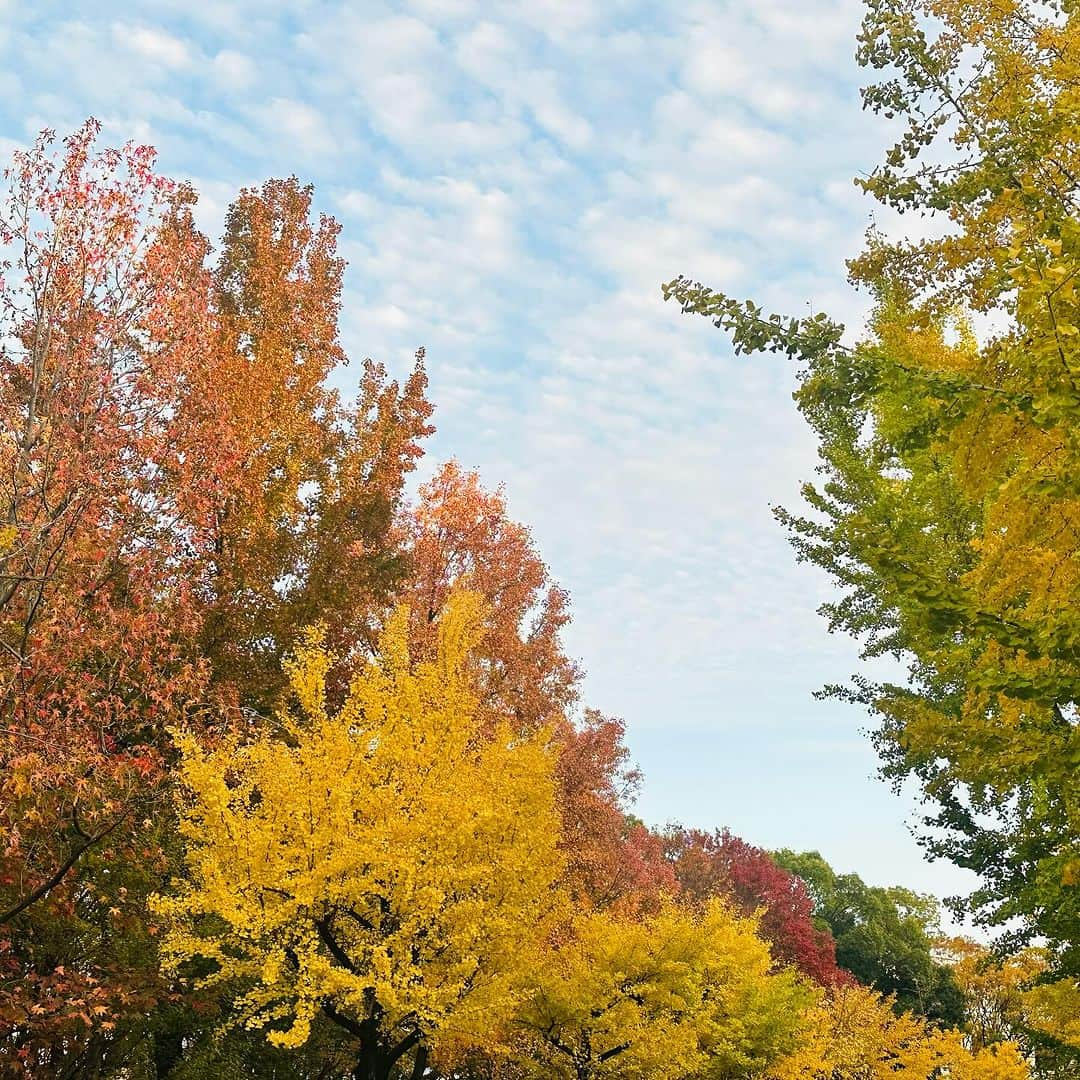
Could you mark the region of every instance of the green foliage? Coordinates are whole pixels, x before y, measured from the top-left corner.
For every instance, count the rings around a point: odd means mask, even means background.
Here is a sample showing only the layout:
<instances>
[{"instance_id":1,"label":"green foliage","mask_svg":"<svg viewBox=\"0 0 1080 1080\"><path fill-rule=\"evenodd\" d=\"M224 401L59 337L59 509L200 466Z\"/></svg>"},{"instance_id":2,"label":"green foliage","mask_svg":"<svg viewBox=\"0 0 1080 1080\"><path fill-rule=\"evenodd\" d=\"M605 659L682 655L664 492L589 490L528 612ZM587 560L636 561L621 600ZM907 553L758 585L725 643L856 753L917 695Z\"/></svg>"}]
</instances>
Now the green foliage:
<instances>
[{"instance_id":1,"label":"green foliage","mask_svg":"<svg viewBox=\"0 0 1080 1080\"><path fill-rule=\"evenodd\" d=\"M1044 937L1056 976L1080 976L1080 614L1080 215L1080 141L1075 90L1080 74L1080 21L1072 3L987 0L869 0L860 40L859 61L882 75L864 94L867 107L903 124L903 133L880 167L859 186L894 209L939 216L940 235L894 243L871 230L864 253L848 265L854 282L869 287L878 302L864 340L850 345L826 316L789 321L680 278L663 288L685 311L706 316L731 335L738 351L779 351L802 362L796 403L818 438L821 481L804 486L805 514L777 511L800 557L829 571L842 593L822 609L831 627L860 639L866 660L891 655L908 666L906 683L873 682L864 675L823 692L861 703L878 717L877 739L887 777L918 779L930 807L923 841L931 853L976 871L982 883L965 906L983 923L1005 927L1004 949ZM993 332L974 333L992 315Z\"/></svg>"},{"instance_id":2,"label":"green foliage","mask_svg":"<svg viewBox=\"0 0 1080 1080\"><path fill-rule=\"evenodd\" d=\"M933 938L938 934L939 906L935 899L901 887L884 888L867 885L857 874L837 874L817 852L798 853L786 849L772 854L776 863L804 880L813 901L815 919L834 936L838 964L864 983L887 995L894 995L897 1012L911 1011L949 1027L959 1026L964 1020L964 999L948 967L933 960Z\"/></svg>"}]
</instances>

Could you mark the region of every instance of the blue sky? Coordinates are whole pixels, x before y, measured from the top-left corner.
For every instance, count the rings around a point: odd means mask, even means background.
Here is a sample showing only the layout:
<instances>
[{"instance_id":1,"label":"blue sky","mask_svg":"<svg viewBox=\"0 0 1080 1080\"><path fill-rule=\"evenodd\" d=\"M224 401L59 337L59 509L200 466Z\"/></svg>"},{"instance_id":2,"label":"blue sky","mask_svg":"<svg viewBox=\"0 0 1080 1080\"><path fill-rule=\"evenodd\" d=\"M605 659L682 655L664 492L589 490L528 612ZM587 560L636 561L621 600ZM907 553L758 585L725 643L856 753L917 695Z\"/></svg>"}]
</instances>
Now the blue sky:
<instances>
[{"instance_id":1,"label":"blue sky","mask_svg":"<svg viewBox=\"0 0 1080 1080\"><path fill-rule=\"evenodd\" d=\"M724 826L763 846L817 847L839 868L944 894L967 887L960 871L926 864L906 828L915 805L874 778L876 762L855 708L813 701L811 691L855 669L852 643L829 636L815 609L830 587L813 569L797 566L768 506L797 504L799 482L812 476L815 450L790 400L794 371L780 358L735 358L719 332L661 302L659 284L681 272L793 314L811 303L857 325L864 302L846 286L843 259L856 252L871 209L850 181L875 165L888 136L860 107L853 43L860 15L857 0L647 3L636 0L406 0L395 4L291 0L0 3L0 152L48 126L66 133L91 114L103 120L108 141L145 140L159 147L162 171L195 181L203 225L214 235L237 187L291 172L316 183L318 205L339 217L348 269L343 338L352 357L373 356L402 371L417 345L427 347L437 427L431 462L453 456L495 485L505 483L514 515L528 523L555 576L571 590L576 617L567 643L588 669L588 702L627 721L631 750L647 776L638 811L648 820Z\"/></svg>"}]
</instances>

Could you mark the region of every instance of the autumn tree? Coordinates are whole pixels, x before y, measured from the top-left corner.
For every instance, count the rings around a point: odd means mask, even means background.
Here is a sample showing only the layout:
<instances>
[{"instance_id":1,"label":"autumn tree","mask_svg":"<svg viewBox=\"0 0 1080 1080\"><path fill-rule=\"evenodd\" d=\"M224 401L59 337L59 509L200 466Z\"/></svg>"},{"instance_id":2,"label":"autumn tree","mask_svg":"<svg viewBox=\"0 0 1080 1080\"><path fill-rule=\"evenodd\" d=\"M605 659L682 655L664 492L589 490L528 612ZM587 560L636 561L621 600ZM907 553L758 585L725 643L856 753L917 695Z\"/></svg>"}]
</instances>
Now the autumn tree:
<instances>
[{"instance_id":1,"label":"autumn tree","mask_svg":"<svg viewBox=\"0 0 1080 1080\"><path fill-rule=\"evenodd\" d=\"M1009 956L999 956L988 946L963 936L938 941L937 950L947 961L964 999L964 1029L969 1045L976 1050L1007 1041L1016 1043L1031 1063L1034 1076L1051 1078L1070 1075L1072 1054L1068 1050L1069 1027L1080 1022L1080 1009L1074 991L1062 993L1061 982L1043 983L1048 967L1047 957L1041 948L1031 947Z\"/></svg>"},{"instance_id":2,"label":"autumn tree","mask_svg":"<svg viewBox=\"0 0 1080 1080\"><path fill-rule=\"evenodd\" d=\"M666 856L673 868L683 902L701 905L718 896L725 899L748 917L760 912L759 932L770 944L775 962L792 965L815 982L828 987L846 982L850 977L837 967L835 944L829 931L814 924L812 900L802 879L779 866L768 853L721 829L711 833L675 826L665 831L663 838Z\"/></svg>"},{"instance_id":3,"label":"autumn tree","mask_svg":"<svg viewBox=\"0 0 1080 1080\"><path fill-rule=\"evenodd\" d=\"M155 799L162 766L160 732L205 701L205 668L183 645L198 621L183 585L190 554L177 522L183 511L170 478L178 463L176 403L206 351L205 244L190 226L191 193L155 174L153 150L132 144L118 151L94 151L98 126L91 121L55 150L47 132L5 171L0 216L2 256L0 382L0 820L0 1067L42 1076L76 1067L92 1041L103 1051L117 1010L138 1009L156 991L154 971L131 961L144 934L135 902L160 861Z\"/></svg>"},{"instance_id":4,"label":"autumn tree","mask_svg":"<svg viewBox=\"0 0 1080 1080\"><path fill-rule=\"evenodd\" d=\"M910 1013L895 1014L886 998L863 986L844 986L825 994L806 1015L806 1023L799 1048L767 1072L768 1080L929 1080L934 1077L948 1077L952 1080L1028 1080L1028 1068L1014 1045L1006 1043L989 1049L969 1050L957 1030L942 1031Z\"/></svg>"},{"instance_id":5,"label":"autumn tree","mask_svg":"<svg viewBox=\"0 0 1080 1080\"><path fill-rule=\"evenodd\" d=\"M553 582L527 528L509 517L504 491L486 491L478 476L452 461L442 466L420 489L415 506L403 521L411 570L397 597L411 609L410 636L418 656L432 649L436 635L435 620L453 589L465 583L488 601L487 632L474 658L482 708L494 718L507 718L526 731L566 716L577 701L580 669L564 650L560 635L570 618L567 592Z\"/></svg>"},{"instance_id":6,"label":"autumn tree","mask_svg":"<svg viewBox=\"0 0 1080 1080\"><path fill-rule=\"evenodd\" d=\"M192 224L193 191L157 175L150 147L95 151L98 126L90 122L55 152L48 132L6 172L1 216L3 344L0 356L0 500L0 790L0 1065L42 1076L100 1069L127 1051L121 1015L137 1016L144 1031L158 1022L150 1006L171 996L158 975L143 904L176 852L167 796L170 724L227 726L264 723L281 679L276 661L316 609L341 653L367 640L405 566L392 527L403 481L429 428L421 364L401 387L376 365L366 364L356 405L344 406L322 383L342 358L336 331L340 280L333 221L309 224L310 190L285 180L243 194L231 211L218 270L209 271L210 245ZM182 1039L173 1034L173 1064Z\"/></svg>"},{"instance_id":7,"label":"autumn tree","mask_svg":"<svg viewBox=\"0 0 1080 1080\"><path fill-rule=\"evenodd\" d=\"M696 913L670 905L640 920L619 919L603 913L584 914L544 958L514 1022L526 1032L525 1045L536 1076L588 1080L595 1078L662 1078L751 1076L793 1047L807 993L790 971L772 975L768 946L755 934L754 920L737 917L720 901L712 900Z\"/></svg>"},{"instance_id":8,"label":"autumn tree","mask_svg":"<svg viewBox=\"0 0 1080 1080\"><path fill-rule=\"evenodd\" d=\"M730 332L738 351L783 351L804 365L796 401L819 438L823 480L804 488L808 514L780 513L800 556L829 570L845 593L823 609L832 626L861 638L866 658L893 655L909 665L908 682L856 681L831 691L866 705L879 717L878 741L889 776L917 778L934 808L925 841L931 852L978 872L982 882L967 906L983 923L1009 927L1007 945L1020 946L1042 934L1063 979L1080 976L1080 786L1076 781L1080 762L1077 537L1078 415L1077 183L1080 167L1074 101L1080 51L1080 25L1074 3L973 0L870 0L860 39L860 61L884 75L864 92L867 106L903 124L903 134L862 187L894 210L929 216L928 239L895 241L875 233L851 267L853 279L871 288L878 304L864 341L848 345L841 326L823 315L787 320L682 279L669 283L666 294Z\"/></svg>"},{"instance_id":9,"label":"autumn tree","mask_svg":"<svg viewBox=\"0 0 1080 1080\"><path fill-rule=\"evenodd\" d=\"M234 991L233 1023L264 1031L270 1043L290 1048L306 1044L316 1018L327 1020L355 1039L357 1077L386 1080L401 1061L419 1078L442 1038L465 1033L477 1040L502 1017L513 1000L514 978L536 949L559 869L552 754L545 729L526 737L504 725L488 732L469 676L470 656L482 636L486 608L477 594L455 593L437 620L437 641L431 658L414 662L408 653L408 610L400 609L383 632L378 657L358 672L339 711L328 708L326 676L334 661L314 631L287 668L295 705L277 716L281 730L204 749L190 733L181 735L182 829L188 843L187 876L154 905L168 927L162 953L171 969L195 972L197 986L227 986Z\"/></svg>"},{"instance_id":10,"label":"autumn tree","mask_svg":"<svg viewBox=\"0 0 1080 1080\"><path fill-rule=\"evenodd\" d=\"M965 1010L965 1027L974 1048L982 1048L1007 1040L1019 1041L1023 1033L1023 992L1046 968L1045 959L1034 948L999 962L990 948L969 938L955 937L939 941L938 949L947 958L964 998Z\"/></svg>"},{"instance_id":11,"label":"autumn tree","mask_svg":"<svg viewBox=\"0 0 1080 1080\"><path fill-rule=\"evenodd\" d=\"M638 769L630 765L630 755L625 743L623 722L588 708L578 720L559 726L557 775L559 779L567 884L578 906L628 915L655 910L664 899L679 892L674 871L665 857L663 839L632 813L632 803L642 777Z\"/></svg>"},{"instance_id":12,"label":"autumn tree","mask_svg":"<svg viewBox=\"0 0 1080 1080\"><path fill-rule=\"evenodd\" d=\"M281 663L305 625L321 620L335 651L346 657L372 648L379 618L407 569L395 525L404 479L420 454L419 441L431 431L422 351L408 380L400 387L380 365L365 361L355 405L345 405L326 380L347 362L337 334L344 261L335 253L339 224L325 215L312 222L312 189L293 178L243 190L229 209L217 267L212 276L213 341L208 360L183 406L195 441L216 447L211 468L196 455L184 465L192 472L186 485L199 525L194 541L207 556L203 583L206 605L200 643L218 679L236 687L248 706L271 709L281 688Z\"/></svg>"},{"instance_id":13,"label":"autumn tree","mask_svg":"<svg viewBox=\"0 0 1080 1080\"><path fill-rule=\"evenodd\" d=\"M527 528L510 517L504 492L485 490L478 475L451 462L438 469L430 481L421 486L415 507L405 516L406 551L412 568L397 597L411 609L410 636L416 654L425 655L433 648L435 615L455 587L467 586L487 600L486 634L472 656L483 714L493 723L504 720L526 732L548 724L560 746L557 768L568 882L579 903L628 909L657 902L662 894L673 892L675 884L656 837L628 814L640 777L629 761L622 722L589 708L577 713L582 669L565 651L561 634L570 619L569 595L553 581Z\"/></svg>"}]
</instances>

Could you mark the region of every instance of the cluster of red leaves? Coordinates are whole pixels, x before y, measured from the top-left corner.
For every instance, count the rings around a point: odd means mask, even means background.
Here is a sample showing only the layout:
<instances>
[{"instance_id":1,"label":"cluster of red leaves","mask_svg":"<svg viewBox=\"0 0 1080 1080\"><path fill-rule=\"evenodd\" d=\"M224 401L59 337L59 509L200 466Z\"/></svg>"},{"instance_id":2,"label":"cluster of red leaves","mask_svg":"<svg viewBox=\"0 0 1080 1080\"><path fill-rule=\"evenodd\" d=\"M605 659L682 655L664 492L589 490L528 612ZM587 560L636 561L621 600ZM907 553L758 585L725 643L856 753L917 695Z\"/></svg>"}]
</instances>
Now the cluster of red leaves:
<instances>
[{"instance_id":1,"label":"cluster of red leaves","mask_svg":"<svg viewBox=\"0 0 1080 1080\"><path fill-rule=\"evenodd\" d=\"M715 896L725 897L745 914L759 913L761 933L770 943L776 963L793 965L819 984L832 987L852 983L851 976L837 966L835 944L830 932L814 926L812 901L802 879L778 866L767 853L724 830L711 832L673 827L665 834L664 845L684 899L694 903L701 903Z\"/></svg>"},{"instance_id":2,"label":"cluster of red leaves","mask_svg":"<svg viewBox=\"0 0 1080 1080\"><path fill-rule=\"evenodd\" d=\"M0 203L4 287L0 294L3 349L0 353L0 809L0 1028L4 1054L39 1064L38 1048L99 1023L153 977L118 980L115 938L132 915L128 875L108 868L118 886L109 903L79 888L81 865L126 864L134 851L148 872L158 854L140 823L152 814L161 784L163 727L204 699L206 668L184 645L196 622L182 583L188 554L173 522L178 507L167 475L175 458L176 390L187 382L201 349L200 246L157 222L184 216L184 193L153 173L153 152L143 146L92 154L96 125L88 124L52 155L47 136L14 160Z\"/></svg>"},{"instance_id":3,"label":"cluster of red leaves","mask_svg":"<svg viewBox=\"0 0 1080 1080\"><path fill-rule=\"evenodd\" d=\"M622 721L588 709L580 723L564 730L558 768L563 800L563 843L567 854L569 882L579 904L613 909L632 915L653 909L662 897L676 895L678 888L672 867L666 859L661 838L626 812L640 781L640 772L630 766Z\"/></svg>"}]
</instances>

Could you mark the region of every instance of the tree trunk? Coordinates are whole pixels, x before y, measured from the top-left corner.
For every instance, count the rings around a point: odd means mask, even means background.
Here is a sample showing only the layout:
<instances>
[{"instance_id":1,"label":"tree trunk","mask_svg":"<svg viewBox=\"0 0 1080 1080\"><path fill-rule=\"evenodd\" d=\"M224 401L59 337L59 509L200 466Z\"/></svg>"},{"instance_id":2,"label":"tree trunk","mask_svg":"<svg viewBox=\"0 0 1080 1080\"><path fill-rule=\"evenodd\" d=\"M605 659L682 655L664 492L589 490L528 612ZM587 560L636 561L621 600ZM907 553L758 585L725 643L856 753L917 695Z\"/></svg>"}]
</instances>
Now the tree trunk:
<instances>
[{"instance_id":1,"label":"tree trunk","mask_svg":"<svg viewBox=\"0 0 1080 1080\"><path fill-rule=\"evenodd\" d=\"M153 1045L154 1077L158 1080L166 1080L183 1059L183 1034L179 1031L159 1031L154 1034Z\"/></svg>"},{"instance_id":2,"label":"tree trunk","mask_svg":"<svg viewBox=\"0 0 1080 1080\"><path fill-rule=\"evenodd\" d=\"M408 1074L409 1080L422 1080L427 1067L428 1051L426 1047L417 1043L415 1036L411 1036L390 1049L373 1041L361 1049L354 1074L356 1080L391 1080L401 1060L414 1044L417 1048L411 1070Z\"/></svg>"},{"instance_id":3,"label":"tree trunk","mask_svg":"<svg viewBox=\"0 0 1080 1080\"><path fill-rule=\"evenodd\" d=\"M362 1048L358 1058L355 1076L356 1080L389 1080L389 1071L377 1046L369 1048Z\"/></svg>"},{"instance_id":4,"label":"tree trunk","mask_svg":"<svg viewBox=\"0 0 1080 1080\"><path fill-rule=\"evenodd\" d=\"M422 1080L423 1076L425 1072L428 1058L428 1052L427 1048L423 1046L419 1046L417 1050L411 1075L409 1080Z\"/></svg>"}]
</instances>

